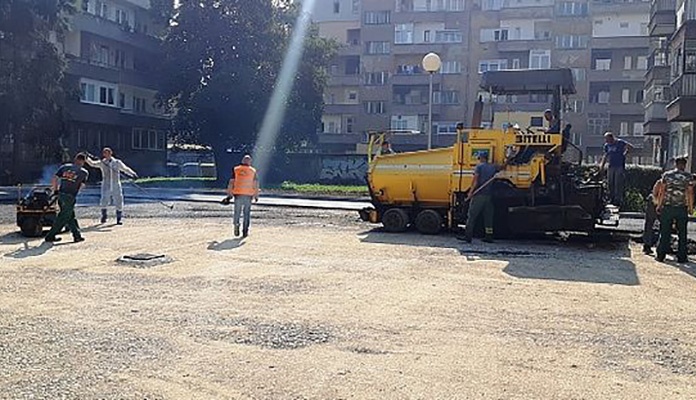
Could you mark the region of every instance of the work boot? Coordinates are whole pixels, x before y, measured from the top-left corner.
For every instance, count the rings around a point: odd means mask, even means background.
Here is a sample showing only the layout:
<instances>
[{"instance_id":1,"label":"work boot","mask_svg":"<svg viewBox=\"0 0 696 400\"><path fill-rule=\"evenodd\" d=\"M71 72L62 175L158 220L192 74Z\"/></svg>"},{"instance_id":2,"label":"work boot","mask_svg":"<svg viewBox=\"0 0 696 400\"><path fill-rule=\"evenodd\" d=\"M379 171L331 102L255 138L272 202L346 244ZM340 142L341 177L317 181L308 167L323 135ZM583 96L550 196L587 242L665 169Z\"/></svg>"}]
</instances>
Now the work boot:
<instances>
[{"instance_id":1,"label":"work boot","mask_svg":"<svg viewBox=\"0 0 696 400\"><path fill-rule=\"evenodd\" d=\"M481 240L485 243L494 243L494 240L492 236L488 235Z\"/></svg>"},{"instance_id":2,"label":"work boot","mask_svg":"<svg viewBox=\"0 0 696 400\"><path fill-rule=\"evenodd\" d=\"M85 238L80 236L81 237L78 237L74 238L74 243L79 243L85 241Z\"/></svg>"},{"instance_id":3,"label":"work boot","mask_svg":"<svg viewBox=\"0 0 696 400\"><path fill-rule=\"evenodd\" d=\"M234 228L234 236L237 237L240 235L240 229L238 225L235 225Z\"/></svg>"},{"instance_id":4,"label":"work boot","mask_svg":"<svg viewBox=\"0 0 696 400\"><path fill-rule=\"evenodd\" d=\"M101 222L102 224L107 222L107 209L101 209Z\"/></svg>"},{"instance_id":5,"label":"work boot","mask_svg":"<svg viewBox=\"0 0 696 400\"><path fill-rule=\"evenodd\" d=\"M122 217L123 215L122 211L116 211L116 220L117 220L116 224L119 225L123 225L122 221Z\"/></svg>"},{"instance_id":6,"label":"work boot","mask_svg":"<svg viewBox=\"0 0 696 400\"><path fill-rule=\"evenodd\" d=\"M62 239L59 237L58 237L52 236L54 237L47 237L45 238L45 242L53 243L54 242L60 242Z\"/></svg>"},{"instance_id":7,"label":"work boot","mask_svg":"<svg viewBox=\"0 0 696 400\"><path fill-rule=\"evenodd\" d=\"M471 242L472 244L472 238L464 235L460 235L462 236L456 236L457 239L461 241L463 241L470 244Z\"/></svg>"},{"instance_id":8,"label":"work boot","mask_svg":"<svg viewBox=\"0 0 696 400\"><path fill-rule=\"evenodd\" d=\"M242 232L242 238L244 238L248 237L249 233L249 232L245 230L245 231Z\"/></svg>"},{"instance_id":9,"label":"work boot","mask_svg":"<svg viewBox=\"0 0 696 400\"><path fill-rule=\"evenodd\" d=\"M653 255L653 252L651 247L646 245L647 246L643 246L643 253L646 255Z\"/></svg>"}]
</instances>

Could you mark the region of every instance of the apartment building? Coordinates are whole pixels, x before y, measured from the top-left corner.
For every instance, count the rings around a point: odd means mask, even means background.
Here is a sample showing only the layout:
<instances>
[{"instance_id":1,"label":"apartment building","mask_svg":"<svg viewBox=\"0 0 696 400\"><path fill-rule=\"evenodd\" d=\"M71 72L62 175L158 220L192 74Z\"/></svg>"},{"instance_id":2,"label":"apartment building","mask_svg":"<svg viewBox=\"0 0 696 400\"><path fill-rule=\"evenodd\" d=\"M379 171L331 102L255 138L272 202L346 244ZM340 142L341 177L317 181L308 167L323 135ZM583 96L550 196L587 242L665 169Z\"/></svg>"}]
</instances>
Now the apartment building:
<instances>
[{"instance_id":1,"label":"apartment building","mask_svg":"<svg viewBox=\"0 0 696 400\"><path fill-rule=\"evenodd\" d=\"M149 0L78 0L78 12L71 17L70 29L63 39L61 45L68 62L67 78L80 97L69 104L69 148L75 151L88 151L99 155L101 147L110 146L117 156L123 159L143 176L166 174L166 141L171 119L158 108L155 101L158 86L156 71L159 47L159 43L156 37L157 29L152 23L148 14Z\"/></svg>"},{"instance_id":2,"label":"apartment building","mask_svg":"<svg viewBox=\"0 0 696 400\"><path fill-rule=\"evenodd\" d=\"M428 75L420 66L422 57L429 52L436 52L443 61L442 69L434 75L433 144L440 146L451 144L456 121L471 122L473 103L480 97L488 103L485 120L489 123L492 116L497 127L510 123L539 125L544 110L550 106L550 98L543 96L490 96L479 89L480 74L488 70L571 67L575 75L578 94L567 99L564 118L573 125L572 141L581 148L587 161L597 161L602 153L603 132L611 130L625 137L641 150L633 154L634 162L652 163L652 139L643 135L644 76L648 66L648 29L650 4L645 1L578 0L574 1L542 0L331 0L319 5L315 17L322 33L345 44L332 67L320 142L325 148L349 150L351 144L364 139L364 131L390 128L404 132L393 137L397 149L425 148L427 127Z\"/></svg>"},{"instance_id":3,"label":"apartment building","mask_svg":"<svg viewBox=\"0 0 696 400\"><path fill-rule=\"evenodd\" d=\"M670 160L677 156L689 156L689 171L696 172L696 161L693 156L694 152L694 138L693 129L696 113L696 2L689 0L653 0L651 4L650 21L651 49L650 68L646 78L646 91L645 118L646 134L655 135L661 142L661 164L667 167L671 166Z\"/></svg>"}]
</instances>

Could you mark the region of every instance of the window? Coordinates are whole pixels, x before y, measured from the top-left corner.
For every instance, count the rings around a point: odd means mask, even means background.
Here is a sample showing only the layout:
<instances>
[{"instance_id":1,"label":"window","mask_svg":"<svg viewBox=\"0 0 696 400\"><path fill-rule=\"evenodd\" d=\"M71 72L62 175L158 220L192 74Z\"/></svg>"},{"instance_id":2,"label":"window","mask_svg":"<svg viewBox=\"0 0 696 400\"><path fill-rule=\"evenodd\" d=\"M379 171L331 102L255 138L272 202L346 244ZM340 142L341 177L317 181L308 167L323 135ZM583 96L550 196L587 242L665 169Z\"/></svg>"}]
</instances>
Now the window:
<instances>
[{"instance_id":1,"label":"window","mask_svg":"<svg viewBox=\"0 0 696 400\"><path fill-rule=\"evenodd\" d=\"M365 110L367 114L384 114L385 112L385 105L383 101L368 101L364 103L365 107Z\"/></svg>"},{"instance_id":2,"label":"window","mask_svg":"<svg viewBox=\"0 0 696 400\"><path fill-rule=\"evenodd\" d=\"M394 44L409 44L413 43L414 28L413 24L396 24L395 27L395 35Z\"/></svg>"},{"instance_id":3,"label":"window","mask_svg":"<svg viewBox=\"0 0 696 400\"><path fill-rule=\"evenodd\" d=\"M584 101L582 100L574 99L576 100L571 100L568 105L568 112L578 113L579 114L584 112Z\"/></svg>"},{"instance_id":4,"label":"window","mask_svg":"<svg viewBox=\"0 0 696 400\"><path fill-rule=\"evenodd\" d=\"M396 117L392 116L391 123L390 125L392 130L402 130L404 131L409 129L408 119L403 119L399 117Z\"/></svg>"},{"instance_id":5,"label":"window","mask_svg":"<svg viewBox=\"0 0 696 400\"><path fill-rule=\"evenodd\" d=\"M355 16L356 15L359 13L360 4L360 0L352 0L352 12Z\"/></svg>"},{"instance_id":6,"label":"window","mask_svg":"<svg viewBox=\"0 0 696 400\"><path fill-rule=\"evenodd\" d=\"M624 70L631 70L632 68L632 57L630 56L625 56L624 59Z\"/></svg>"},{"instance_id":7,"label":"window","mask_svg":"<svg viewBox=\"0 0 696 400\"><path fill-rule=\"evenodd\" d=\"M530 50L529 69L547 69L551 68L551 50Z\"/></svg>"},{"instance_id":8,"label":"window","mask_svg":"<svg viewBox=\"0 0 696 400\"><path fill-rule=\"evenodd\" d=\"M637 58L636 69L641 70L647 70L648 68L648 57L646 56L638 56Z\"/></svg>"},{"instance_id":9,"label":"window","mask_svg":"<svg viewBox=\"0 0 696 400\"><path fill-rule=\"evenodd\" d=\"M124 51L122 50L119 49L115 50L115 66L116 66L122 69L125 69L126 65L126 55Z\"/></svg>"},{"instance_id":10,"label":"window","mask_svg":"<svg viewBox=\"0 0 696 400\"><path fill-rule=\"evenodd\" d=\"M390 42L386 41L370 41L366 43L367 48L366 50L367 54L390 54Z\"/></svg>"},{"instance_id":11,"label":"window","mask_svg":"<svg viewBox=\"0 0 696 400\"><path fill-rule=\"evenodd\" d=\"M696 73L696 50L691 49L687 49L685 53L684 68L684 72L687 73Z\"/></svg>"},{"instance_id":12,"label":"window","mask_svg":"<svg viewBox=\"0 0 696 400\"><path fill-rule=\"evenodd\" d=\"M599 58L595 60L595 65L594 63L595 70L602 70L606 71L611 69L611 59L603 59Z\"/></svg>"},{"instance_id":13,"label":"window","mask_svg":"<svg viewBox=\"0 0 696 400\"><path fill-rule=\"evenodd\" d=\"M127 12L121 9L116 9L116 22L123 25L127 25L128 23L128 17Z\"/></svg>"},{"instance_id":14,"label":"window","mask_svg":"<svg viewBox=\"0 0 696 400\"><path fill-rule=\"evenodd\" d=\"M370 85L377 86L386 85L388 78L388 72L373 72L365 74L365 84Z\"/></svg>"},{"instance_id":15,"label":"window","mask_svg":"<svg viewBox=\"0 0 696 400\"><path fill-rule=\"evenodd\" d=\"M106 3L101 2L97 2L96 9L96 15L97 15L103 18L108 18L108 7Z\"/></svg>"},{"instance_id":16,"label":"window","mask_svg":"<svg viewBox=\"0 0 696 400\"><path fill-rule=\"evenodd\" d=\"M509 31L506 29L496 29L498 30L494 30L493 35L494 33L494 41L507 41L509 38Z\"/></svg>"},{"instance_id":17,"label":"window","mask_svg":"<svg viewBox=\"0 0 696 400\"><path fill-rule=\"evenodd\" d=\"M504 0L482 0L481 3L481 9L484 10L499 10L502 8Z\"/></svg>"},{"instance_id":18,"label":"window","mask_svg":"<svg viewBox=\"0 0 696 400\"><path fill-rule=\"evenodd\" d=\"M81 87L81 102L96 103L96 88L95 84L82 82L80 85Z\"/></svg>"},{"instance_id":19,"label":"window","mask_svg":"<svg viewBox=\"0 0 696 400\"><path fill-rule=\"evenodd\" d=\"M132 132L132 148L139 150L162 151L166 148L166 137L165 132L153 130L148 130L140 128L134 128Z\"/></svg>"},{"instance_id":20,"label":"window","mask_svg":"<svg viewBox=\"0 0 696 400\"><path fill-rule=\"evenodd\" d=\"M548 103L549 101L549 96L546 94L531 94L529 97L529 102L532 103Z\"/></svg>"},{"instance_id":21,"label":"window","mask_svg":"<svg viewBox=\"0 0 696 400\"><path fill-rule=\"evenodd\" d=\"M507 59L499 59L497 60L481 60L479 63L479 67L478 71L481 73L488 71L495 71L507 69Z\"/></svg>"},{"instance_id":22,"label":"window","mask_svg":"<svg viewBox=\"0 0 696 400\"><path fill-rule=\"evenodd\" d=\"M459 91L439 91L433 93L433 104L439 104L454 105L459 104Z\"/></svg>"},{"instance_id":23,"label":"window","mask_svg":"<svg viewBox=\"0 0 696 400\"><path fill-rule=\"evenodd\" d=\"M557 4L556 12L558 16L586 16L588 11L588 4L579 2L569 1L565 1Z\"/></svg>"},{"instance_id":24,"label":"window","mask_svg":"<svg viewBox=\"0 0 696 400\"><path fill-rule=\"evenodd\" d=\"M610 101L610 93L607 89L606 91L602 91L598 92L597 99L597 103L602 104L608 104Z\"/></svg>"},{"instance_id":25,"label":"window","mask_svg":"<svg viewBox=\"0 0 696 400\"><path fill-rule=\"evenodd\" d=\"M630 102L630 89L628 89L624 88L622 91L622 103L626 104Z\"/></svg>"},{"instance_id":26,"label":"window","mask_svg":"<svg viewBox=\"0 0 696 400\"><path fill-rule=\"evenodd\" d=\"M334 14L339 14L340 12L340 1L338 0L334 0L333 5L333 10Z\"/></svg>"},{"instance_id":27,"label":"window","mask_svg":"<svg viewBox=\"0 0 696 400\"><path fill-rule=\"evenodd\" d=\"M364 14L364 24L369 25L390 24L390 11L366 11Z\"/></svg>"},{"instance_id":28,"label":"window","mask_svg":"<svg viewBox=\"0 0 696 400\"><path fill-rule=\"evenodd\" d=\"M635 93L635 103L642 104L644 99L644 90L637 90Z\"/></svg>"},{"instance_id":29,"label":"window","mask_svg":"<svg viewBox=\"0 0 696 400\"><path fill-rule=\"evenodd\" d=\"M588 132L593 135L603 135L608 129L610 120L608 113L588 113Z\"/></svg>"},{"instance_id":30,"label":"window","mask_svg":"<svg viewBox=\"0 0 696 400\"><path fill-rule=\"evenodd\" d=\"M530 126L535 127L543 127L544 125L544 121L543 117L531 117L530 120Z\"/></svg>"},{"instance_id":31,"label":"window","mask_svg":"<svg viewBox=\"0 0 696 400\"><path fill-rule=\"evenodd\" d=\"M121 108L125 108L125 94L123 93L119 93L119 107Z\"/></svg>"},{"instance_id":32,"label":"window","mask_svg":"<svg viewBox=\"0 0 696 400\"><path fill-rule=\"evenodd\" d=\"M577 82L585 81L586 79L586 70L583 68L572 68L571 70L573 74L574 80Z\"/></svg>"},{"instance_id":33,"label":"window","mask_svg":"<svg viewBox=\"0 0 696 400\"><path fill-rule=\"evenodd\" d=\"M354 118L352 117L347 117L346 120L346 132L349 133L353 133L354 125Z\"/></svg>"},{"instance_id":34,"label":"window","mask_svg":"<svg viewBox=\"0 0 696 400\"><path fill-rule=\"evenodd\" d=\"M462 32L457 30L448 30L446 31L436 31L435 38L435 42L440 43L458 43L462 42Z\"/></svg>"},{"instance_id":35,"label":"window","mask_svg":"<svg viewBox=\"0 0 696 400\"><path fill-rule=\"evenodd\" d=\"M114 105L114 95L115 89L113 88L101 86L99 89L99 97L98 101L100 104L109 105Z\"/></svg>"},{"instance_id":36,"label":"window","mask_svg":"<svg viewBox=\"0 0 696 400\"><path fill-rule=\"evenodd\" d=\"M426 44L427 43L431 42L431 31L429 30L425 30L423 33L423 40Z\"/></svg>"},{"instance_id":37,"label":"window","mask_svg":"<svg viewBox=\"0 0 696 400\"><path fill-rule=\"evenodd\" d=\"M359 98L358 97L357 91L349 91L347 95L347 100L353 102L351 101L355 101Z\"/></svg>"},{"instance_id":38,"label":"window","mask_svg":"<svg viewBox=\"0 0 696 400\"><path fill-rule=\"evenodd\" d=\"M628 122L621 122L620 125L620 130L619 134L623 136L623 135L627 135L629 134L628 130L629 124Z\"/></svg>"},{"instance_id":39,"label":"window","mask_svg":"<svg viewBox=\"0 0 696 400\"><path fill-rule=\"evenodd\" d=\"M145 113L146 111L146 100L142 98L134 96L133 97L133 108L136 113Z\"/></svg>"},{"instance_id":40,"label":"window","mask_svg":"<svg viewBox=\"0 0 696 400\"><path fill-rule=\"evenodd\" d=\"M589 40L587 36L581 35L561 35L556 37L556 47L562 49L577 49L586 48Z\"/></svg>"},{"instance_id":41,"label":"window","mask_svg":"<svg viewBox=\"0 0 696 400\"><path fill-rule=\"evenodd\" d=\"M441 11L464 11L464 0L440 0L439 2Z\"/></svg>"},{"instance_id":42,"label":"window","mask_svg":"<svg viewBox=\"0 0 696 400\"><path fill-rule=\"evenodd\" d=\"M445 74L457 74L461 73L461 63L458 61L444 61L441 66L440 73Z\"/></svg>"},{"instance_id":43,"label":"window","mask_svg":"<svg viewBox=\"0 0 696 400\"><path fill-rule=\"evenodd\" d=\"M620 22L620 28L623 29L628 29L629 27L629 23L627 22Z\"/></svg>"},{"instance_id":44,"label":"window","mask_svg":"<svg viewBox=\"0 0 696 400\"><path fill-rule=\"evenodd\" d=\"M515 70L520 69L521 67L520 59L516 58L512 60L512 69Z\"/></svg>"},{"instance_id":45,"label":"window","mask_svg":"<svg viewBox=\"0 0 696 400\"><path fill-rule=\"evenodd\" d=\"M633 125L633 135L636 136L642 136L643 134L643 123L641 122L634 122Z\"/></svg>"}]
</instances>

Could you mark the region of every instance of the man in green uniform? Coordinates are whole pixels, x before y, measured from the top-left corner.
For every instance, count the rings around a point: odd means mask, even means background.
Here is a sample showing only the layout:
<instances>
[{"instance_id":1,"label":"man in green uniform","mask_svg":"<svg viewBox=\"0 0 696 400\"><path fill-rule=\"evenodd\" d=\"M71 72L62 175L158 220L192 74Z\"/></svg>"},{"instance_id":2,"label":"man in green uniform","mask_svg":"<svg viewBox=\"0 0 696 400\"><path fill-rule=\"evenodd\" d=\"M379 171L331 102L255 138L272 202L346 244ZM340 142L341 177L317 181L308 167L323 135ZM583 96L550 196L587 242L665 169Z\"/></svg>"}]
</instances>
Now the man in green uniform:
<instances>
[{"instance_id":1,"label":"man in green uniform","mask_svg":"<svg viewBox=\"0 0 696 400\"><path fill-rule=\"evenodd\" d=\"M489 156L487 152L480 152L478 155L479 164L475 167L474 176L468 197L470 202L464 236L461 240L471 243L477 220L481 214L483 214L485 229L485 238L482 240L487 243L493 242L493 232L494 206L492 200L492 187L491 183L498 171L496 166L488 162Z\"/></svg>"},{"instance_id":2,"label":"man in green uniform","mask_svg":"<svg viewBox=\"0 0 696 400\"><path fill-rule=\"evenodd\" d=\"M688 217L693 211L693 176L685 171L687 161L685 157L680 157L675 160L676 168L662 175L663 194L658 201L657 210L660 216L660 236L656 259L663 262L671 244L671 231L673 224L677 225L678 243L677 262L682 263L688 262L687 251L687 229Z\"/></svg>"},{"instance_id":3,"label":"man in green uniform","mask_svg":"<svg viewBox=\"0 0 696 400\"><path fill-rule=\"evenodd\" d=\"M80 153L76 155L73 164L65 164L60 167L53 178L52 184L54 192L58 192L58 201L60 210L52 227L45 238L45 242L56 242L62 240L56 236L66 225L73 235L74 242L82 242L84 239L81 234L75 215L74 209L77 195L84 184L88 177L88 171L83 168L86 160L86 155Z\"/></svg>"}]
</instances>

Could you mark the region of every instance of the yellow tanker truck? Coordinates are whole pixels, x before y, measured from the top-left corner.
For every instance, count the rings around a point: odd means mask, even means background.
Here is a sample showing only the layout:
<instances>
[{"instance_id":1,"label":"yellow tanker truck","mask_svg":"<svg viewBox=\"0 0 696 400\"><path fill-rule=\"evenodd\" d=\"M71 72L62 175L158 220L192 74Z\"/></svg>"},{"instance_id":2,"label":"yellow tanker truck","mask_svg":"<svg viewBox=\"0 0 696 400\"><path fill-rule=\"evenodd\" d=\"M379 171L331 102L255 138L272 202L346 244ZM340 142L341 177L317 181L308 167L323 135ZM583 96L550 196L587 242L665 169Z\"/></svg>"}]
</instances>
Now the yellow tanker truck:
<instances>
[{"instance_id":1,"label":"yellow tanker truck","mask_svg":"<svg viewBox=\"0 0 696 400\"><path fill-rule=\"evenodd\" d=\"M563 161L563 154L570 143L567 137L570 125L563 132L550 132L546 129L510 127L503 129L480 129L483 104L476 104L473 120L474 129L458 124L455 144L450 147L396 154L374 154L373 149L379 149L387 135L383 133L369 135L367 182L373 206L360 211L362 220L382 224L388 232L401 232L413 226L423 234L436 234L444 228L453 228L466 223L468 207L467 197L471 187L478 153L488 153L490 162L501 166L501 170L491 183L495 210L494 230L497 237L526 232L591 232L599 224L618 225L618 210L606 202L603 181L584 181L578 171L577 165ZM483 73L481 87L493 94L547 94L552 96L552 111L560 121L562 97L576 93L570 69L549 70L498 71Z\"/></svg>"}]
</instances>

